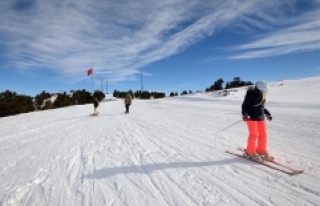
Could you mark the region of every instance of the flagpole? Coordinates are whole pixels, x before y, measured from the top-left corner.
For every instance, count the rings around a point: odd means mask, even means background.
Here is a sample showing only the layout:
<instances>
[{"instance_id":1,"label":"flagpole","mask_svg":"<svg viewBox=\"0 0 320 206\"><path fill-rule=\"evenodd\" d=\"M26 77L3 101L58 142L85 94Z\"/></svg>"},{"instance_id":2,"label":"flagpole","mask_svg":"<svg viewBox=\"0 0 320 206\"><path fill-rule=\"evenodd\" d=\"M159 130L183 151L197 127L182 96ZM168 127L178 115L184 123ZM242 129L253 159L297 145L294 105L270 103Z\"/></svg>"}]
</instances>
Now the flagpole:
<instances>
[{"instance_id":1,"label":"flagpole","mask_svg":"<svg viewBox=\"0 0 320 206\"><path fill-rule=\"evenodd\" d=\"M92 75L92 97L93 95L93 73Z\"/></svg>"},{"instance_id":2,"label":"flagpole","mask_svg":"<svg viewBox=\"0 0 320 206\"><path fill-rule=\"evenodd\" d=\"M87 70L87 74L88 76L92 75L92 96L93 94L93 68L89 68L91 69Z\"/></svg>"}]
</instances>

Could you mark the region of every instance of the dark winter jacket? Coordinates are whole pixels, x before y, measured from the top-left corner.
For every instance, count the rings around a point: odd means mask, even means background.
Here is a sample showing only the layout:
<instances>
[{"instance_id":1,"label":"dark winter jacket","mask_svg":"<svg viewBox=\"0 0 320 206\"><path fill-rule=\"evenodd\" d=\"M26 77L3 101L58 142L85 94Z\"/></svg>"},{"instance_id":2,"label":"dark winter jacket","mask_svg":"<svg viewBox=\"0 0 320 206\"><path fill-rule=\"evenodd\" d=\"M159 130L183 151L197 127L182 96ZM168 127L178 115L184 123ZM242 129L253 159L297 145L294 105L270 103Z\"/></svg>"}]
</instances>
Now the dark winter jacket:
<instances>
[{"instance_id":1,"label":"dark winter jacket","mask_svg":"<svg viewBox=\"0 0 320 206\"><path fill-rule=\"evenodd\" d=\"M93 103L95 108L97 108L99 106L99 102L96 100L94 100Z\"/></svg>"},{"instance_id":2,"label":"dark winter jacket","mask_svg":"<svg viewBox=\"0 0 320 206\"><path fill-rule=\"evenodd\" d=\"M246 95L242 105L242 115L245 116L249 116L250 120L260 121L265 119L265 115L270 116L271 116L271 113L264 107L265 103L265 99L263 94L262 93L262 92L257 89L249 89Z\"/></svg>"},{"instance_id":3,"label":"dark winter jacket","mask_svg":"<svg viewBox=\"0 0 320 206\"><path fill-rule=\"evenodd\" d=\"M125 104L127 105L131 105L132 103L132 99L130 94L128 93L127 92L125 99Z\"/></svg>"}]
</instances>

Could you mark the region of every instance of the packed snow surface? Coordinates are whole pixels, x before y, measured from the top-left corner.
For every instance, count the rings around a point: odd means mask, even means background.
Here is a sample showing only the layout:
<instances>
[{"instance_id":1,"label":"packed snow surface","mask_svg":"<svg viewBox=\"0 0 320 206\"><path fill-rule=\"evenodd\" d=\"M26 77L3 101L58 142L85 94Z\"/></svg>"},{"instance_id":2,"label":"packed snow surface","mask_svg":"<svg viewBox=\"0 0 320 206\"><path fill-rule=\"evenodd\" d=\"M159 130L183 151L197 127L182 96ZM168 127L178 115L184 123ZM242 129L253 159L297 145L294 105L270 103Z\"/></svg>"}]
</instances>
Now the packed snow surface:
<instances>
[{"instance_id":1,"label":"packed snow surface","mask_svg":"<svg viewBox=\"0 0 320 206\"><path fill-rule=\"evenodd\" d=\"M184 206L195 205L227 205L282 205L286 206L297 205L320 205L320 77L271 82L266 105L273 115L273 121L268 122L268 150L278 161L295 168L305 170L302 174L291 176L256 163L225 153L228 149L236 151L237 147L245 147L247 138L247 128L241 117L241 104L247 88L234 89L226 96L217 93L197 94L153 100L134 100L129 114L124 114L124 105L123 100L101 102L99 108L100 114L96 117L90 115L93 111L93 105L78 105L60 109L41 111L13 116L0 119L0 205L64 205L68 206L91 205L111 206L122 205L138 206L147 205L153 206L178 205Z\"/></svg>"}]
</instances>

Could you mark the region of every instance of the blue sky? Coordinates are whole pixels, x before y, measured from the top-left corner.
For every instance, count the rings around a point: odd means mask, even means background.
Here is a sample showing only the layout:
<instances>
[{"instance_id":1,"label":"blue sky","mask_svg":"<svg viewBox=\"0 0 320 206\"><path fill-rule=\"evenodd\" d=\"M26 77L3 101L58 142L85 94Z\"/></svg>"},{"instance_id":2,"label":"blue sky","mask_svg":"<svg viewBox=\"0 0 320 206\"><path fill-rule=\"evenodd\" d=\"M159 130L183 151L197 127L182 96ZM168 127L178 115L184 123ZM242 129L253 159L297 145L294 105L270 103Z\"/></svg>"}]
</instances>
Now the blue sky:
<instances>
[{"instance_id":1,"label":"blue sky","mask_svg":"<svg viewBox=\"0 0 320 206\"><path fill-rule=\"evenodd\" d=\"M101 79L104 79L103 90L107 79L109 94L115 89L123 91L130 89L139 90L141 72L143 75L144 89L165 92L180 92L184 90L204 90L220 77L229 82L235 77L240 77L244 80L253 82L259 80L273 81L281 79L293 79L320 75L320 0L227 0L202 1L182 0L142 1L84 0L73 1L69 0L2 0L0 7L0 91L9 90L33 96L44 90L50 93L80 89L92 90L91 77L86 75L88 69L93 68L94 89L101 89Z\"/></svg>"}]
</instances>

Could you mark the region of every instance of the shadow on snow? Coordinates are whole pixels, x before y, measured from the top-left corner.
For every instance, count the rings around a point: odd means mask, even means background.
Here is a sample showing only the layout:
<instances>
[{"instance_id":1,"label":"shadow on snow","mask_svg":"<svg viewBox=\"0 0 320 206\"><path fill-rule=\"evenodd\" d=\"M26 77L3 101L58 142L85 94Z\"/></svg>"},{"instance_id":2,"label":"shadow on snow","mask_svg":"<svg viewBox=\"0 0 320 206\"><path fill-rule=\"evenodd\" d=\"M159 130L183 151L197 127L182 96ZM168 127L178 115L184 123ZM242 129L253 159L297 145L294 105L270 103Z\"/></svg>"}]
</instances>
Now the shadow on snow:
<instances>
[{"instance_id":1,"label":"shadow on snow","mask_svg":"<svg viewBox=\"0 0 320 206\"><path fill-rule=\"evenodd\" d=\"M199 167L223 165L233 163L239 162L239 158L229 158L225 160L214 161L198 162L179 162L161 163L157 164L157 163L142 165L135 165L123 166L109 167L98 170L96 170L91 174L85 175L84 178L93 178L91 179L100 178L106 178L120 174L149 174L155 172L153 171L175 168L186 168Z\"/></svg>"}]
</instances>

